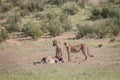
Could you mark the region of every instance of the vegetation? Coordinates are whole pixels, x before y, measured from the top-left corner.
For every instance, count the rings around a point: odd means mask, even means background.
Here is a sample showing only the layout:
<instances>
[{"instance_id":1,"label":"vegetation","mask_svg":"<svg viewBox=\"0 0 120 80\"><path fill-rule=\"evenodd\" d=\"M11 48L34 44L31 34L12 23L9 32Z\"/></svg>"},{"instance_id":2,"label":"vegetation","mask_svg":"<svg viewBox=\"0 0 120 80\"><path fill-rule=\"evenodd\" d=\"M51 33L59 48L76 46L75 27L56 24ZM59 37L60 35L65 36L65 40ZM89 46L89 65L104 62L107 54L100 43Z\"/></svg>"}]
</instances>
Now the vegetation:
<instances>
[{"instance_id":1,"label":"vegetation","mask_svg":"<svg viewBox=\"0 0 120 80\"><path fill-rule=\"evenodd\" d=\"M79 8L77 4L73 2L68 2L66 3L62 6L62 8L63 12L69 15L73 15L77 13L79 10Z\"/></svg>"},{"instance_id":2,"label":"vegetation","mask_svg":"<svg viewBox=\"0 0 120 80\"><path fill-rule=\"evenodd\" d=\"M0 32L0 43L8 39L8 33L5 29L1 29Z\"/></svg>"},{"instance_id":3,"label":"vegetation","mask_svg":"<svg viewBox=\"0 0 120 80\"><path fill-rule=\"evenodd\" d=\"M94 19L94 20L102 18L106 19L104 18L111 18L119 16L118 15L116 11L114 10L109 9L109 8L104 7L100 8L102 9L94 8L91 10L91 14L90 19Z\"/></svg>"},{"instance_id":4,"label":"vegetation","mask_svg":"<svg viewBox=\"0 0 120 80\"><path fill-rule=\"evenodd\" d=\"M111 37L110 42L115 42L116 38L112 38Z\"/></svg>"},{"instance_id":5,"label":"vegetation","mask_svg":"<svg viewBox=\"0 0 120 80\"><path fill-rule=\"evenodd\" d=\"M1 23L0 21L0 26L4 27L9 33L7 34L11 34L13 32L22 32L22 27L25 34L30 36L34 38L35 37L39 38L42 34L46 34L52 36L57 36L67 31L71 31L74 30L76 34L76 30L77 32L77 38L87 37L90 38L100 38L109 37L108 35L114 36L118 36L120 32L120 13L119 8L120 10L119 3L120 1L118 0L107 0L106 2L100 3L97 5L92 5L96 3L89 4L90 1L88 0L35 0L37 1L31 0L27 0L23 2L23 0L19 1L20 0L10 0L12 1L6 0L2 0L4 1L0 1L0 17ZM27 20L33 20L40 24L39 25L35 25L35 22L34 24L31 28L30 26L29 29L30 31L25 31L29 28L24 26L28 26ZM94 23L93 24L93 19L96 22Z\"/></svg>"},{"instance_id":6,"label":"vegetation","mask_svg":"<svg viewBox=\"0 0 120 80\"><path fill-rule=\"evenodd\" d=\"M79 25L78 23L77 27L78 31L77 36L77 38L81 38L86 36L88 34L92 34L94 32L94 28L89 26L90 25Z\"/></svg>"},{"instance_id":7,"label":"vegetation","mask_svg":"<svg viewBox=\"0 0 120 80\"><path fill-rule=\"evenodd\" d=\"M120 67L119 69L120 63L120 44L119 40L120 32L120 0L0 0L0 57L0 80L120 80ZM39 65L33 65L32 62L35 61L40 61L43 57L48 56L54 57L55 53L54 49L51 44L53 39L60 39L61 46L64 46L63 42L70 42L71 44L75 44L86 43L90 49L90 53L95 56L92 58L88 58L87 61L83 62L85 56L80 56L80 54L73 54L72 60L71 62L51 64ZM67 59L67 52L65 51L65 47L63 47L63 57ZM28 40L29 37L32 37L32 39L36 40L40 38L40 40L36 41L22 41L24 40ZM76 40L74 34L76 34L78 40ZM59 37L55 37L55 36L63 35ZM80 38L88 38L86 39L78 39ZM99 1L105 1L100 3ZM96 38L94 39L88 39L90 38ZM6 40L10 38L10 40ZM47 38L52 37L54 38Z\"/></svg>"},{"instance_id":8,"label":"vegetation","mask_svg":"<svg viewBox=\"0 0 120 80\"><path fill-rule=\"evenodd\" d=\"M103 47L103 44L99 44L98 47Z\"/></svg>"},{"instance_id":9,"label":"vegetation","mask_svg":"<svg viewBox=\"0 0 120 80\"><path fill-rule=\"evenodd\" d=\"M42 32L39 26L34 23L30 22L28 22L28 23L24 25L24 27L22 31L27 35L32 37L32 38L36 40L36 39L42 35Z\"/></svg>"},{"instance_id":10,"label":"vegetation","mask_svg":"<svg viewBox=\"0 0 120 80\"><path fill-rule=\"evenodd\" d=\"M4 25L7 31L10 32L19 32L20 30L20 28L18 24L20 19L19 15L18 15L14 14L16 15L10 16L7 20L7 21Z\"/></svg>"},{"instance_id":11,"label":"vegetation","mask_svg":"<svg viewBox=\"0 0 120 80\"><path fill-rule=\"evenodd\" d=\"M57 20L53 20L51 21L50 21L49 25L48 30L51 36L52 35L54 37L59 35L64 31L64 27L63 29L62 25L59 20L55 21Z\"/></svg>"}]
</instances>

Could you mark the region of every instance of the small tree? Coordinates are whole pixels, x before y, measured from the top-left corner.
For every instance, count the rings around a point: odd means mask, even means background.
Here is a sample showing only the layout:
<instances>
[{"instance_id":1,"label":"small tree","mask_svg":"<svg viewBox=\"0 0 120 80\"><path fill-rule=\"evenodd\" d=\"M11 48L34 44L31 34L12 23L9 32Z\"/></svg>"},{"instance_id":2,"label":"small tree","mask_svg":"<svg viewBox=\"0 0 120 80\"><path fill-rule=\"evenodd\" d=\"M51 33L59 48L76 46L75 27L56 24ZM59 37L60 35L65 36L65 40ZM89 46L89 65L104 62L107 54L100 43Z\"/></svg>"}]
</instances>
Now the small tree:
<instances>
[{"instance_id":1,"label":"small tree","mask_svg":"<svg viewBox=\"0 0 120 80\"><path fill-rule=\"evenodd\" d=\"M85 8L85 4L86 0L79 0L81 1L77 1L79 6L80 6L80 8L84 9Z\"/></svg>"},{"instance_id":2,"label":"small tree","mask_svg":"<svg viewBox=\"0 0 120 80\"><path fill-rule=\"evenodd\" d=\"M16 15L10 16L7 20L7 21L4 25L7 31L10 32L15 32L20 31L20 27L19 27L18 23L20 20L20 16L15 14Z\"/></svg>"},{"instance_id":3,"label":"small tree","mask_svg":"<svg viewBox=\"0 0 120 80\"><path fill-rule=\"evenodd\" d=\"M109 32L109 28L105 26L100 26L102 27L98 27L94 29L94 31L98 38L104 38L106 34L110 33Z\"/></svg>"},{"instance_id":4,"label":"small tree","mask_svg":"<svg viewBox=\"0 0 120 80\"><path fill-rule=\"evenodd\" d=\"M88 34L92 34L94 32L94 28L87 25L81 25L77 24L78 33L77 34L77 38L81 38L84 37Z\"/></svg>"},{"instance_id":5,"label":"small tree","mask_svg":"<svg viewBox=\"0 0 120 80\"><path fill-rule=\"evenodd\" d=\"M63 27L65 31L70 31L72 28L73 27L70 21L69 20L66 20L65 22L64 20Z\"/></svg>"},{"instance_id":6,"label":"small tree","mask_svg":"<svg viewBox=\"0 0 120 80\"><path fill-rule=\"evenodd\" d=\"M63 27L65 31L70 31L72 28L73 27L70 20L68 19L68 15L63 13L62 12L59 19L62 24L62 28Z\"/></svg>"},{"instance_id":7,"label":"small tree","mask_svg":"<svg viewBox=\"0 0 120 80\"><path fill-rule=\"evenodd\" d=\"M0 7L0 12L5 12L9 11L12 7L13 6L9 3L3 3L5 4L1 4Z\"/></svg>"},{"instance_id":8,"label":"small tree","mask_svg":"<svg viewBox=\"0 0 120 80\"><path fill-rule=\"evenodd\" d=\"M97 20L95 19L101 18L101 13L99 9L95 8L94 7L91 11L90 19Z\"/></svg>"},{"instance_id":9,"label":"small tree","mask_svg":"<svg viewBox=\"0 0 120 80\"><path fill-rule=\"evenodd\" d=\"M8 39L8 33L5 29L1 29L0 32L0 42L2 42Z\"/></svg>"},{"instance_id":10,"label":"small tree","mask_svg":"<svg viewBox=\"0 0 120 80\"><path fill-rule=\"evenodd\" d=\"M23 30L23 31L26 35L30 36L35 40L42 35L42 32L39 26L37 25L35 25L35 23L30 22L26 24L25 23Z\"/></svg>"},{"instance_id":11,"label":"small tree","mask_svg":"<svg viewBox=\"0 0 120 80\"><path fill-rule=\"evenodd\" d=\"M120 27L116 26L113 26L111 29L111 33L115 36L117 36L120 32Z\"/></svg>"},{"instance_id":12,"label":"small tree","mask_svg":"<svg viewBox=\"0 0 120 80\"><path fill-rule=\"evenodd\" d=\"M73 15L77 13L79 11L79 7L76 3L72 2L68 2L64 4L63 4L62 8L63 12L69 15Z\"/></svg>"},{"instance_id":13,"label":"small tree","mask_svg":"<svg viewBox=\"0 0 120 80\"><path fill-rule=\"evenodd\" d=\"M63 29L62 25L59 20L55 19L56 20L51 20L49 24L48 30L51 36L52 35L54 37L59 35L64 31L64 27Z\"/></svg>"}]
</instances>

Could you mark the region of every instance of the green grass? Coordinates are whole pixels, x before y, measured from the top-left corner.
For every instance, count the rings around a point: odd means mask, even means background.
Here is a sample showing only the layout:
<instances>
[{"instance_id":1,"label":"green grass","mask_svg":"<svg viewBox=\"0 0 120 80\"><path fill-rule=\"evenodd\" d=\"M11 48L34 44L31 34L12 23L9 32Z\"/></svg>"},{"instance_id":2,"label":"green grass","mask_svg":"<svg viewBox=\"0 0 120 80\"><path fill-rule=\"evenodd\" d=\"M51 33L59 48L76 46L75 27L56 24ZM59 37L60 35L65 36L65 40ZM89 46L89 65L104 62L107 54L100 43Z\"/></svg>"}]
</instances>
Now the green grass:
<instances>
[{"instance_id":1,"label":"green grass","mask_svg":"<svg viewBox=\"0 0 120 80\"><path fill-rule=\"evenodd\" d=\"M119 80L120 77L119 76L120 72L115 68L115 69L110 67L102 68L82 68L80 67L76 69L73 69L76 67L71 66L71 68L74 68L70 71L72 72L66 71L64 67L60 67L55 65L56 66L50 65L49 64L49 69L48 67L46 71L46 67L43 71L43 69L37 69L25 71L20 73L14 74L9 73L8 75L4 74L1 75L0 73L0 80L57 80L55 79L60 80L80 80L78 79L83 80ZM40 65L39 67L41 67Z\"/></svg>"}]
</instances>

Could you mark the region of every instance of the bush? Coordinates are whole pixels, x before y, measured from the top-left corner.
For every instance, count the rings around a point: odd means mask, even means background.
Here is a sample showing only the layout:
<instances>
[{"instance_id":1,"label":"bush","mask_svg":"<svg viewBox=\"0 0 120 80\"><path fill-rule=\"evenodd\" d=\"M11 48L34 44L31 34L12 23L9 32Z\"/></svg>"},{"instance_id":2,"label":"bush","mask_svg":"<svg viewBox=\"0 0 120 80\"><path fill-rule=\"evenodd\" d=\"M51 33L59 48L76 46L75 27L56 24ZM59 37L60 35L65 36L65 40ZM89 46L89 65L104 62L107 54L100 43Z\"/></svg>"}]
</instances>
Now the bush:
<instances>
[{"instance_id":1,"label":"bush","mask_svg":"<svg viewBox=\"0 0 120 80\"><path fill-rule=\"evenodd\" d=\"M114 0L109 0L109 2L113 2L112 3L116 1Z\"/></svg>"},{"instance_id":2,"label":"bush","mask_svg":"<svg viewBox=\"0 0 120 80\"><path fill-rule=\"evenodd\" d=\"M111 27L107 27L104 25L99 26L95 27L91 27L87 25L77 25L78 33L77 34L77 38L87 37L92 38L96 37L99 38L103 38L109 33L111 33ZM119 29L118 28L118 30L119 30Z\"/></svg>"},{"instance_id":3,"label":"bush","mask_svg":"<svg viewBox=\"0 0 120 80\"><path fill-rule=\"evenodd\" d=\"M19 0L11 0L11 1L14 6L18 6L19 4Z\"/></svg>"},{"instance_id":4,"label":"bush","mask_svg":"<svg viewBox=\"0 0 120 80\"><path fill-rule=\"evenodd\" d=\"M119 12L120 14L119 10L110 9L109 12L108 18L112 18L119 17Z\"/></svg>"},{"instance_id":5,"label":"bush","mask_svg":"<svg viewBox=\"0 0 120 80\"><path fill-rule=\"evenodd\" d=\"M117 0L115 3L119 5L120 5L120 0Z\"/></svg>"},{"instance_id":6,"label":"bush","mask_svg":"<svg viewBox=\"0 0 120 80\"><path fill-rule=\"evenodd\" d=\"M120 32L120 28L117 26L113 26L111 29L111 33L115 36L117 36Z\"/></svg>"},{"instance_id":7,"label":"bush","mask_svg":"<svg viewBox=\"0 0 120 80\"><path fill-rule=\"evenodd\" d=\"M103 47L103 44L99 44L98 47Z\"/></svg>"},{"instance_id":8,"label":"bush","mask_svg":"<svg viewBox=\"0 0 120 80\"><path fill-rule=\"evenodd\" d=\"M95 35L96 34L98 38L102 38L103 39L108 32L109 34L109 28L104 26L100 26L102 27L96 27L94 30Z\"/></svg>"},{"instance_id":9,"label":"bush","mask_svg":"<svg viewBox=\"0 0 120 80\"><path fill-rule=\"evenodd\" d=\"M9 32L16 32L20 31L20 26L19 28L18 23L20 19L21 18L17 15L13 15L15 16L10 16L7 20L7 21L4 26L5 26L6 30Z\"/></svg>"},{"instance_id":10,"label":"bush","mask_svg":"<svg viewBox=\"0 0 120 80\"><path fill-rule=\"evenodd\" d=\"M26 35L30 36L34 39L36 40L36 39L42 35L42 32L39 26L34 24L35 23L28 22L28 23L24 25L23 31Z\"/></svg>"},{"instance_id":11,"label":"bush","mask_svg":"<svg viewBox=\"0 0 120 80\"><path fill-rule=\"evenodd\" d=\"M49 32L51 36L57 36L61 34L62 32L71 30L72 29L72 25L70 21L66 18L68 18L68 15L63 13L57 13L53 11L50 12L50 10L45 16L47 17L43 18L47 21L42 22L42 23L41 27L42 25L41 29L43 32L48 33Z\"/></svg>"},{"instance_id":12,"label":"bush","mask_svg":"<svg viewBox=\"0 0 120 80\"><path fill-rule=\"evenodd\" d=\"M68 15L63 13L62 12L59 19L62 24L62 28L63 27L65 31L70 31L72 28L73 27L70 20L68 19Z\"/></svg>"},{"instance_id":13,"label":"bush","mask_svg":"<svg viewBox=\"0 0 120 80\"><path fill-rule=\"evenodd\" d=\"M0 20L5 19L7 17L3 14L0 14Z\"/></svg>"},{"instance_id":14,"label":"bush","mask_svg":"<svg viewBox=\"0 0 120 80\"><path fill-rule=\"evenodd\" d=\"M120 25L120 16L117 17L113 19L112 18L114 25Z\"/></svg>"},{"instance_id":15,"label":"bush","mask_svg":"<svg viewBox=\"0 0 120 80\"><path fill-rule=\"evenodd\" d=\"M100 12L100 10L96 8L93 8L91 11L92 16L91 14L90 19L94 19L95 20L101 17Z\"/></svg>"},{"instance_id":16,"label":"bush","mask_svg":"<svg viewBox=\"0 0 120 80\"><path fill-rule=\"evenodd\" d=\"M64 3L65 2L67 1L65 0L50 0L50 3L53 5L59 5Z\"/></svg>"},{"instance_id":17,"label":"bush","mask_svg":"<svg viewBox=\"0 0 120 80\"><path fill-rule=\"evenodd\" d=\"M85 0L82 0L78 1L79 8L80 6L82 9L85 8Z\"/></svg>"},{"instance_id":18,"label":"bush","mask_svg":"<svg viewBox=\"0 0 120 80\"><path fill-rule=\"evenodd\" d=\"M57 13L53 11L49 11L46 15L46 16L49 21L58 17L58 14Z\"/></svg>"},{"instance_id":19,"label":"bush","mask_svg":"<svg viewBox=\"0 0 120 80\"><path fill-rule=\"evenodd\" d=\"M0 42L2 42L8 39L8 33L5 29L1 29L0 32Z\"/></svg>"},{"instance_id":20,"label":"bush","mask_svg":"<svg viewBox=\"0 0 120 80\"><path fill-rule=\"evenodd\" d=\"M110 33L114 36L117 36L120 32L120 21L119 17L115 17L117 18L108 19L110 20L106 21L107 22L107 26L109 26Z\"/></svg>"},{"instance_id":21,"label":"bush","mask_svg":"<svg viewBox=\"0 0 120 80\"><path fill-rule=\"evenodd\" d=\"M32 0L30 1L32 2L28 3L21 4L20 8L22 8L20 9L24 11L22 12L30 12L39 11L43 11L44 9L44 3L38 0L36 1Z\"/></svg>"},{"instance_id":22,"label":"bush","mask_svg":"<svg viewBox=\"0 0 120 80\"><path fill-rule=\"evenodd\" d=\"M0 12L5 12L9 11L12 7L13 6L9 3L3 3L0 7Z\"/></svg>"},{"instance_id":23,"label":"bush","mask_svg":"<svg viewBox=\"0 0 120 80\"><path fill-rule=\"evenodd\" d=\"M102 7L101 13L100 13L102 17L102 18L106 18L110 16L110 12L109 9L104 7L103 9Z\"/></svg>"},{"instance_id":24,"label":"bush","mask_svg":"<svg viewBox=\"0 0 120 80\"><path fill-rule=\"evenodd\" d=\"M88 34L92 34L94 32L94 28L87 25L79 25L78 23L77 27L78 31L77 36L77 38L81 38L86 36Z\"/></svg>"},{"instance_id":25,"label":"bush","mask_svg":"<svg viewBox=\"0 0 120 80\"><path fill-rule=\"evenodd\" d=\"M66 20L65 22L64 20L63 27L65 31L70 31L72 28L73 27L70 21L69 20Z\"/></svg>"},{"instance_id":26,"label":"bush","mask_svg":"<svg viewBox=\"0 0 120 80\"><path fill-rule=\"evenodd\" d=\"M110 42L115 42L116 38L112 38L111 37Z\"/></svg>"},{"instance_id":27,"label":"bush","mask_svg":"<svg viewBox=\"0 0 120 80\"><path fill-rule=\"evenodd\" d=\"M42 22L40 29L41 29L43 33L48 33L49 32L48 29L48 23L46 22Z\"/></svg>"},{"instance_id":28,"label":"bush","mask_svg":"<svg viewBox=\"0 0 120 80\"><path fill-rule=\"evenodd\" d=\"M103 19L107 18L111 18L116 17L119 15L117 11L115 10L110 9L105 7L100 8L102 9L93 8L91 11L90 19L94 19L95 20L101 18L105 18Z\"/></svg>"},{"instance_id":29,"label":"bush","mask_svg":"<svg viewBox=\"0 0 120 80\"><path fill-rule=\"evenodd\" d=\"M59 18L60 22L63 23L64 23L65 19L66 21L69 15L64 13L60 13Z\"/></svg>"},{"instance_id":30,"label":"bush","mask_svg":"<svg viewBox=\"0 0 120 80\"><path fill-rule=\"evenodd\" d=\"M55 20L51 20L49 24L48 30L51 36L55 37L56 36L60 35L64 30L60 21L56 19Z\"/></svg>"},{"instance_id":31,"label":"bush","mask_svg":"<svg viewBox=\"0 0 120 80\"><path fill-rule=\"evenodd\" d=\"M76 3L72 2L68 2L64 4L63 4L62 8L63 12L69 15L73 15L77 13L79 11L79 7Z\"/></svg>"}]
</instances>

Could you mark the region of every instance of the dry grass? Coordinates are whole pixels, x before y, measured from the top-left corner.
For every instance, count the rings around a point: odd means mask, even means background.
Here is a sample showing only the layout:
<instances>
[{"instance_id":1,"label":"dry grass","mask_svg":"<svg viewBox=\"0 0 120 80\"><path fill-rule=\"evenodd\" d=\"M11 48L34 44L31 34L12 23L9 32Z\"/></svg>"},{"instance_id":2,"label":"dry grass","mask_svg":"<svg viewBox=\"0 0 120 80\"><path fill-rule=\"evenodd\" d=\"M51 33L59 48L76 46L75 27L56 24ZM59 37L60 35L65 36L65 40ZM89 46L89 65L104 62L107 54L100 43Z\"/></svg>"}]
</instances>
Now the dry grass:
<instances>
[{"instance_id":1,"label":"dry grass","mask_svg":"<svg viewBox=\"0 0 120 80\"><path fill-rule=\"evenodd\" d=\"M70 35L67 40L66 38L63 37L67 36L66 37L70 34L66 34L55 38L45 39L40 39L36 41L25 41L9 40L1 44L0 45L0 80L57 80L81 80L109 80L119 80L120 78L119 74L120 74L120 50L120 45L118 41L111 43L110 44L109 39L95 40L97 39L83 39L75 40L69 39ZM55 48L52 47L52 40L54 39L58 39L61 43L64 46L63 44L64 41L70 42L73 44L86 43L90 48L90 53L94 55L94 57L90 58L88 58L88 60L84 62L82 62L84 59L84 57L80 51L80 53L72 54L72 62L61 63L55 64L46 64L40 65L42 64L34 65L33 66L33 61L40 61L42 57L47 56L47 55L54 56L55 54ZM63 50L63 55L66 59L67 57L67 53L64 47L63 46L64 52ZM100 44L103 44L103 47L100 48L96 47Z\"/></svg>"}]
</instances>

